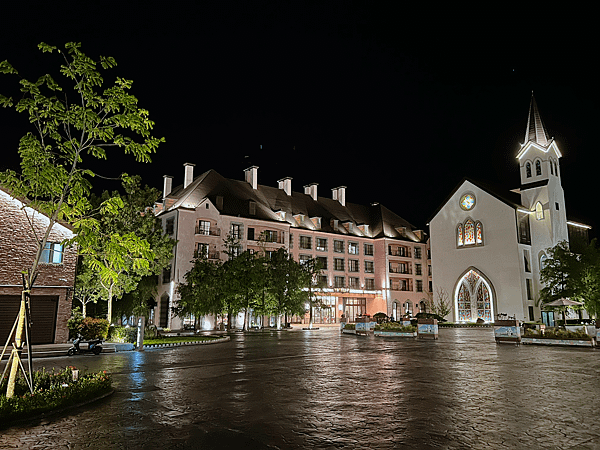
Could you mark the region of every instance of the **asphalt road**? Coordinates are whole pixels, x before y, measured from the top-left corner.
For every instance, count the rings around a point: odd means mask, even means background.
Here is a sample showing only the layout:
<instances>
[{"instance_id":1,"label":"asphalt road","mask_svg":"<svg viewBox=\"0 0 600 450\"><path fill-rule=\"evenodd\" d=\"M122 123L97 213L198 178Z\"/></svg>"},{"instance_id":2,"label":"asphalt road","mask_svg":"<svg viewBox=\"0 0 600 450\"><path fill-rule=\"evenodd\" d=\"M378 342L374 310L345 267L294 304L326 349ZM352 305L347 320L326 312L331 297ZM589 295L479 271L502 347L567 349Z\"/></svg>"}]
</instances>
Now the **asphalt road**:
<instances>
[{"instance_id":1,"label":"asphalt road","mask_svg":"<svg viewBox=\"0 0 600 450\"><path fill-rule=\"evenodd\" d=\"M115 394L105 400L41 421L0 431L0 448L39 449L240 449L505 449L600 449L600 429L598 401L600 397L600 350L529 346L495 345L492 329L441 329L438 341L424 341L340 335L338 329L298 330L271 333L233 334L231 341L222 344L71 357L39 359L35 367L63 367L70 364L86 370L107 370L113 373Z\"/></svg>"}]
</instances>

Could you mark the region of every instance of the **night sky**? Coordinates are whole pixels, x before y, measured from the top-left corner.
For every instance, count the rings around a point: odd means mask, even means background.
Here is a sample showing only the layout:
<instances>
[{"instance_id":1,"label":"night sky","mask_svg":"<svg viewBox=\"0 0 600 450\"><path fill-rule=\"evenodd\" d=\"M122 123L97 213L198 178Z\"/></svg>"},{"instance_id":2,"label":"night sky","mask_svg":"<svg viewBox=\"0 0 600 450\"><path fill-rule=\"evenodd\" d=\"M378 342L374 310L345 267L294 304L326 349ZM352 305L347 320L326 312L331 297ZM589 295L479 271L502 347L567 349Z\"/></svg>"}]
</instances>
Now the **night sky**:
<instances>
[{"instance_id":1,"label":"night sky","mask_svg":"<svg viewBox=\"0 0 600 450\"><path fill-rule=\"evenodd\" d=\"M150 165L137 164L130 158L109 154L109 162L92 166L105 177L117 176L122 171L142 175L143 181L162 190L162 174L175 175L174 185L182 184L184 162L194 162L196 175L212 168L228 178L242 179L244 167L259 165L259 184L276 186L278 178L292 177L293 190L302 192L302 185L318 181L320 195L329 196L333 187L347 185L346 200L357 204L379 201L420 228L465 175L495 184L507 190L520 185L516 155L524 138L530 96L533 90L548 133L556 139L564 157L560 160L568 218L599 227L600 219L596 200L598 109L597 34L585 24L585 12L573 19L563 10L529 14L521 10L504 10L473 18L474 11L437 10L432 6L412 7L344 1L326 2L177 2L102 2L43 2L3 5L0 35L0 60L8 59L26 78L33 79L58 67L58 56L39 53L36 46L41 41L62 47L67 41L79 41L88 56L115 56L118 64L112 74L134 80L132 92L156 123L154 135L167 138ZM25 116L0 108L2 168L17 166L17 140L29 129ZM17 78L0 76L0 93L15 96ZM97 188L118 188L118 184L98 181Z\"/></svg>"}]
</instances>

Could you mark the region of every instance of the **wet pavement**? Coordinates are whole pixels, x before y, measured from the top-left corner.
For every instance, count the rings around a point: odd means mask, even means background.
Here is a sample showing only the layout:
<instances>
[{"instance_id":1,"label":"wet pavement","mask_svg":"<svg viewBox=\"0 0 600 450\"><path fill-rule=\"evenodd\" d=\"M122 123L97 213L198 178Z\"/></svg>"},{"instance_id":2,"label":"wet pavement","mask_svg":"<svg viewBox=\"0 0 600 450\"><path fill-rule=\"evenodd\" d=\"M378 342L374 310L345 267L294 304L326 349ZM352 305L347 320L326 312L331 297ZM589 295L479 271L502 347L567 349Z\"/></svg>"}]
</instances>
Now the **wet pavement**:
<instances>
[{"instance_id":1,"label":"wet pavement","mask_svg":"<svg viewBox=\"0 0 600 450\"><path fill-rule=\"evenodd\" d=\"M46 358L35 361L36 367L61 367L71 365L92 370L107 370L113 373L115 393L107 399L49 419L0 431L0 448L71 449L89 448L94 449L247 449L485 449L600 449L600 420L598 402L600 395L600 350L551 347L495 345L491 329L441 329L438 342L340 335L337 328L315 331L292 330L284 332L233 334L230 342L209 346L200 346L60 358Z\"/></svg>"}]
</instances>

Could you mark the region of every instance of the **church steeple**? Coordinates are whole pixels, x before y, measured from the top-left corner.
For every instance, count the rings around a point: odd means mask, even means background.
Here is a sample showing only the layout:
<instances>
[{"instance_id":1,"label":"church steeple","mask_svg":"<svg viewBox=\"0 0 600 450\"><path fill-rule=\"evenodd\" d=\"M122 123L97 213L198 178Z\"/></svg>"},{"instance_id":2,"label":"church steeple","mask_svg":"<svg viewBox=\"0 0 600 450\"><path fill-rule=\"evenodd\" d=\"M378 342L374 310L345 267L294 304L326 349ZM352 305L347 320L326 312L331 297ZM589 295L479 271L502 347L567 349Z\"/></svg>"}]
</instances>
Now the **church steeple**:
<instances>
[{"instance_id":1,"label":"church steeple","mask_svg":"<svg viewBox=\"0 0 600 450\"><path fill-rule=\"evenodd\" d=\"M524 144L526 144L531 141L546 148L551 141L548 136L540 115L536 102L532 91L527 125Z\"/></svg>"}]
</instances>

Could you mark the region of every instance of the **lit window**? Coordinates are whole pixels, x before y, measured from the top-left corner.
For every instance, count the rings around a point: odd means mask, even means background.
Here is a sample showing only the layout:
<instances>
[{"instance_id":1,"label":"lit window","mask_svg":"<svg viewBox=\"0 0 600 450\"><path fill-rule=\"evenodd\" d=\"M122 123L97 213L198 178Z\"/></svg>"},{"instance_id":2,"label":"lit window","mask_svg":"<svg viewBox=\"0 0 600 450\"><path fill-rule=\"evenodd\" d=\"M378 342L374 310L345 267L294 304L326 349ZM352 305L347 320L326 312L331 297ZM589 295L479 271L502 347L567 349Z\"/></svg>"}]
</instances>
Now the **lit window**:
<instances>
[{"instance_id":1,"label":"lit window","mask_svg":"<svg viewBox=\"0 0 600 450\"><path fill-rule=\"evenodd\" d=\"M462 224L459 224L457 228L457 245L459 246L463 246L464 241L463 240L463 228Z\"/></svg>"},{"instance_id":2,"label":"lit window","mask_svg":"<svg viewBox=\"0 0 600 450\"><path fill-rule=\"evenodd\" d=\"M473 221L469 219L465 222L464 229L464 241L465 245L471 245L475 244L475 226Z\"/></svg>"},{"instance_id":3,"label":"lit window","mask_svg":"<svg viewBox=\"0 0 600 450\"><path fill-rule=\"evenodd\" d=\"M541 202L537 202L536 206L535 207L536 220L543 220L544 218L543 206L542 206Z\"/></svg>"},{"instance_id":4,"label":"lit window","mask_svg":"<svg viewBox=\"0 0 600 450\"><path fill-rule=\"evenodd\" d=\"M526 167L526 177L529 178L533 175L532 174L531 163L527 162Z\"/></svg>"},{"instance_id":5,"label":"lit window","mask_svg":"<svg viewBox=\"0 0 600 450\"><path fill-rule=\"evenodd\" d=\"M357 255L359 252L359 244L354 242L349 242L348 245L348 253L350 254Z\"/></svg>"},{"instance_id":6,"label":"lit window","mask_svg":"<svg viewBox=\"0 0 600 450\"><path fill-rule=\"evenodd\" d=\"M471 219L467 219L464 224L462 223L458 224L456 230L456 241L457 247L461 247L477 245L478 246L483 245L483 224L479 221L475 222Z\"/></svg>"}]
</instances>

